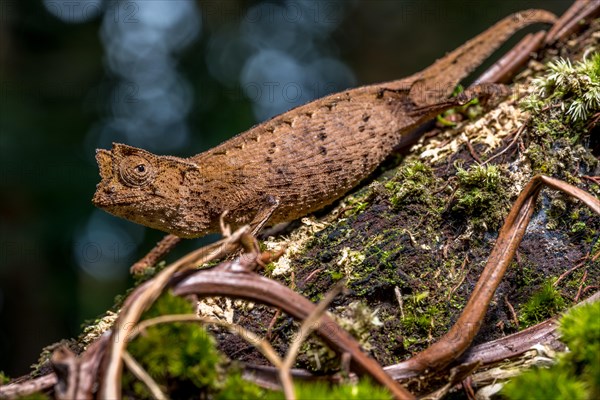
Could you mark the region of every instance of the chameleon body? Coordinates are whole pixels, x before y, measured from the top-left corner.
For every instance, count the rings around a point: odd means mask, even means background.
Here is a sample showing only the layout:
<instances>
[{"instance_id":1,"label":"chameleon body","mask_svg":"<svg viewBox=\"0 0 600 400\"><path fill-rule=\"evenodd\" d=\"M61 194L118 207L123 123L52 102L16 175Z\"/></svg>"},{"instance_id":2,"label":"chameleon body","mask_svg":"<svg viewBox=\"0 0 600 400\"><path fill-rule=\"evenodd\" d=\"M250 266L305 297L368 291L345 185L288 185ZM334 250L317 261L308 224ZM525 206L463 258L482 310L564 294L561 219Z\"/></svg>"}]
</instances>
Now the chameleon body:
<instances>
[{"instance_id":1,"label":"chameleon body","mask_svg":"<svg viewBox=\"0 0 600 400\"><path fill-rule=\"evenodd\" d=\"M219 215L228 210L227 221L235 225L260 222L261 217L272 223L293 220L319 209L341 197L365 178L396 148L407 142L415 128L446 109L466 102L490 86L477 86L454 98L449 97L457 83L474 69L514 32L527 25L538 22L552 23L556 18L550 13L540 10L529 10L509 16L420 72L401 80L365 86L333 94L291 110L246 131L210 150L189 158L154 155L146 151L122 144L113 144L112 150L98 150L96 156L102 178L93 199L95 205L117 216L182 237L197 237L219 230Z\"/></svg>"}]
</instances>

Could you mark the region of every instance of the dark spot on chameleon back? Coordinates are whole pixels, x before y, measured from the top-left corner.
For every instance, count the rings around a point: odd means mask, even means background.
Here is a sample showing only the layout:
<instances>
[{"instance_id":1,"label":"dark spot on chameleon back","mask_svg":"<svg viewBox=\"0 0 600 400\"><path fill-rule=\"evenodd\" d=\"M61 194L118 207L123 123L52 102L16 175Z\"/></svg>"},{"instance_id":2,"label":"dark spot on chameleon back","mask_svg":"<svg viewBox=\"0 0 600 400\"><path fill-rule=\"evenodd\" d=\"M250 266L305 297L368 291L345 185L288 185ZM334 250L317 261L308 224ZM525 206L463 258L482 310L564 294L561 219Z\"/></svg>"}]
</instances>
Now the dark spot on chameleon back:
<instances>
[{"instance_id":1,"label":"dark spot on chameleon back","mask_svg":"<svg viewBox=\"0 0 600 400\"><path fill-rule=\"evenodd\" d=\"M327 154L327 150L324 146L320 146L319 149L319 151L321 155L325 155Z\"/></svg>"}]
</instances>

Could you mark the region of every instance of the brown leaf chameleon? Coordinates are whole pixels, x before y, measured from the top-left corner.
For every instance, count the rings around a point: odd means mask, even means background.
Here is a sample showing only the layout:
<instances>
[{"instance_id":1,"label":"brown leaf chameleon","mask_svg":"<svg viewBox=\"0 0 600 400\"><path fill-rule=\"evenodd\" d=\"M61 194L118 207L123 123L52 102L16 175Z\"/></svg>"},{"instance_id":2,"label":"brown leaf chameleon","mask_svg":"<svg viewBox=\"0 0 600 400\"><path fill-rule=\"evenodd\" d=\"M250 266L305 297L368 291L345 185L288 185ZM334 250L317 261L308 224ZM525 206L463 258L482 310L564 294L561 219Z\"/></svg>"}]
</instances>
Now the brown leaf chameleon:
<instances>
[{"instance_id":1,"label":"brown leaf chameleon","mask_svg":"<svg viewBox=\"0 0 600 400\"><path fill-rule=\"evenodd\" d=\"M553 14L542 10L527 10L507 17L422 71L404 79L360 87L333 94L293 109L256 126L205 152L188 158L155 155L143 150L122 144L113 144L112 150L97 150L96 157L102 179L93 198L93 203L111 214L182 237L191 238L219 231L219 216L227 210L227 221L235 226L248 223L256 227L268 222L272 224L295 219L319 209L341 197L365 178L396 148L409 141L415 128L446 109L465 103L477 96L491 96L508 92L502 86L490 84L475 85L453 99L449 96L457 84L518 29L536 22L552 23L556 20Z\"/></svg>"}]
</instances>

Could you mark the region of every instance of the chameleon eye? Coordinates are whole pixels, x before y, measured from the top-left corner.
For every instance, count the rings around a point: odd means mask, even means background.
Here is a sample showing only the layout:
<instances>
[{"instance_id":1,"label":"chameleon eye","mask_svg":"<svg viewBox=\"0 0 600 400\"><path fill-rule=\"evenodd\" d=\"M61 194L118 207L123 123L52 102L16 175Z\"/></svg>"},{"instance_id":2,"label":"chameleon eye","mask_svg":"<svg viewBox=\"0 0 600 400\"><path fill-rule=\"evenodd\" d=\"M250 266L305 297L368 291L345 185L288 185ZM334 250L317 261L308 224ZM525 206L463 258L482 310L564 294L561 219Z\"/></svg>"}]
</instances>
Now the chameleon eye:
<instances>
[{"instance_id":1,"label":"chameleon eye","mask_svg":"<svg viewBox=\"0 0 600 400\"><path fill-rule=\"evenodd\" d=\"M154 175L152 166L148 160L138 155L132 155L123 159L120 164L119 170L122 181L128 186L142 186L150 181Z\"/></svg>"}]
</instances>

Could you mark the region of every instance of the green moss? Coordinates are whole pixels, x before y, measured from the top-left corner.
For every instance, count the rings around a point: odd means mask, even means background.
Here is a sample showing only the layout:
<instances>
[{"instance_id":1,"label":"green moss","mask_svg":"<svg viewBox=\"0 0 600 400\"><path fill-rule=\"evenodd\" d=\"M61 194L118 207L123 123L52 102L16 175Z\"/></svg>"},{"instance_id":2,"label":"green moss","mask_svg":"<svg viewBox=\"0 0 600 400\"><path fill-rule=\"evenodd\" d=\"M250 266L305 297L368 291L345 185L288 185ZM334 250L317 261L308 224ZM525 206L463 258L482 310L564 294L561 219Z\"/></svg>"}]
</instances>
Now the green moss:
<instances>
[{"instance_id":1,"label":"green moss","mask_svg":"<svg viewBox=\"0 0 600 400\"><path fill-rule=\"evenodd\" d=\"M589 366L600 366L600 302L595 302L591 304L574 308L562 318L560 327L561 339L567 344L571 351L568 356L570 360L574 362L577 371L583 371Z\"/></svg>"},{"instance_id":2,"label":"green moss","mask_svg":"<svg viewBox=\"0 0 600 400\"><path fill-rule=\"evenodd\" d=\"M430 333L437 327L445 326L448 322L444 311L437 304L438 299L430 298L430 292L424 291L406 297L404 304L404 317L401 318L402 332L404 336L404 346L407 348L416 343L421 342L426 339L421 339L417 340L416 337L426 337L425 333Z\"/></svg>"},{"instance_id":3,"label":"green moss","mask_svg":"<svg viewBox=\"0 0 600 400\"><path fill-rule=\"evenodd\" d=\"M330 399L334 400L357 399L369 399L376 400L393 399L391 393L381 386L374 384L365 377L355 384L349 384L333 386L318 382L309 384L299 382L296 386L296 392L298 400L309 399Z\"/></svg>"},{"instance_id":4,"label":"green moss","mask_svg":"<svg viewBox=\"0 0 600 400\"><path fill-rule=\"evenodd\" d=\"M596 54L574 65L568 60L561 60L548 64L548 72L543 76L534 80L533 84L537 89L536 93L529 96L522 102L522 107L532 114L527 135L529 141L526 145L526 156L531 162L533 173L540 173L560 178L574 184L579 184L578 176L593 170L598 164L598 160L590 151L580 144L580 137L587 134L590 125L588 119L600 110L600 81L598 72L600 67L600 54ZM550 228L557 226L557 220L550 220Z\"/></svg>"},{"instance_id":5,"label":"green moss","mask_svg":"<svg viewBox=\"0 0 600 400\"><path fill-rule=\"evenodd\" d=\"M549 73L543 77L535 79L532 83L537 89L537 93L526 99L522 104L525 109L537 114L541 112L542 108L548 104L557 104L570 122L579 123L586 121L588 117L600 109L600 54L596 53L587 59L573 65L570 60L560 59L548 64Z\"/></svg>"},{"instance_id":6,"label":"green moss","mask_svg":"<svg viewBox=\"0 0 600 400\"><path fill-rule=\"evenodd\" d=\"M244 400L246 399L251 400L260 398L261 399L273 399L282 398L281 392L270 391L260 387L250 382L243 380L239 373L235 373L228 376L224 383L223 388L214 396L215 400Z\"/></svg>"},{"instance_id":7,"label":"green moss","mask_svg":"<svg viewBox=\"0 0 600 400\"><path fill-rule=\"evenodd\" d=\"M431 207L439 207L436 199L432 194L439 183L439 179L435 176L431 167L419 161L416 161L407 163L398 169L396 176L385 184L385 187L391 192L389 200L396 209L413 203L422 204Z\"/></svg>"},{"instance_id":8,"label":"green moss","mask_svg":"<svg viewBox=\"0 0 600 400\"><path fill-rule=\"evenodd\" d=\"M481 165L475 165L466 170L457 165L457 175L459 186L455 195L455 202L451 210L462 219L467 219L474 228L480 228L484 230L495 229L499 227L508 211L509 204L507 199L508 195L504 189L507 185L507 178L503 177L500 168L495 165L479 166Z\"/></svg>"},{"instance_id":9,"label":"green moss","mask_svg":"<svg viewBox=\"0 0 600 400\"><path fill-rule=\"evenodd\" d=\"M566 344L570 351L562 354L557 358L557 363L548 369L534 369L526 372L506 384L502 391L503 395L512 400L547 398L568 400L575 399L586 400L600 398L600 301L571 309L561 320L560 325L561 340Z\"/></svg>"},{"instance_id":10,"label":"green moss","mask_svg":"<svg viewBox=\"0 0 600 400\"><path fill-rule=\"evenodd\" d=\"M560 293L552 284L552 280L546 280L538 291L534 293L530 299L521 307L519 318L520 322L526 327L543 321L554 316L565 307L565 302Z\"/></svg>"},{"instance_id":11,"label":"green moss","mask_svg":"<svg viewBox=\"0 0 600 400\"><path fill-rule=\"evenodd\" d=\"M224 360L215 348L213 339L202 326L192 323L170 323L156 325L149 328L129 344L128 350L131 354L162 387L168 388L169 393L173 394L182 391L211 392L217 390L222 378L219 373L220 365ZM144 314L144 319L171 314L194 313L192 306L186 299L166 294L158 299L149 311ZM124 377L124 387L133 392L136 397L149 397L144 386L127 373Z\"/></svg>"},{"instance_id":12,"label":"green moss","mask_svg":"<svg viewBox=\"0 0 600 400\"><path fill-rule=\"evenodd\" d=\"M523 374L518 378L508 383L503 389L502 394L512 400L550 399L579 400L588 400L584 384L573 380L566 372L541 369L534 369Z\"/></svg>"},{"instance_id":13,"label":"green moss","mask_svg":"<svg viewBox=\"0 0 600 400\"><path fill-rule=\"evenodd\" d=\"M3 371L0 371L0 385L2 385L6 384L10 381L10 377L6 375Z\"/></svg>"}]
</instances>

